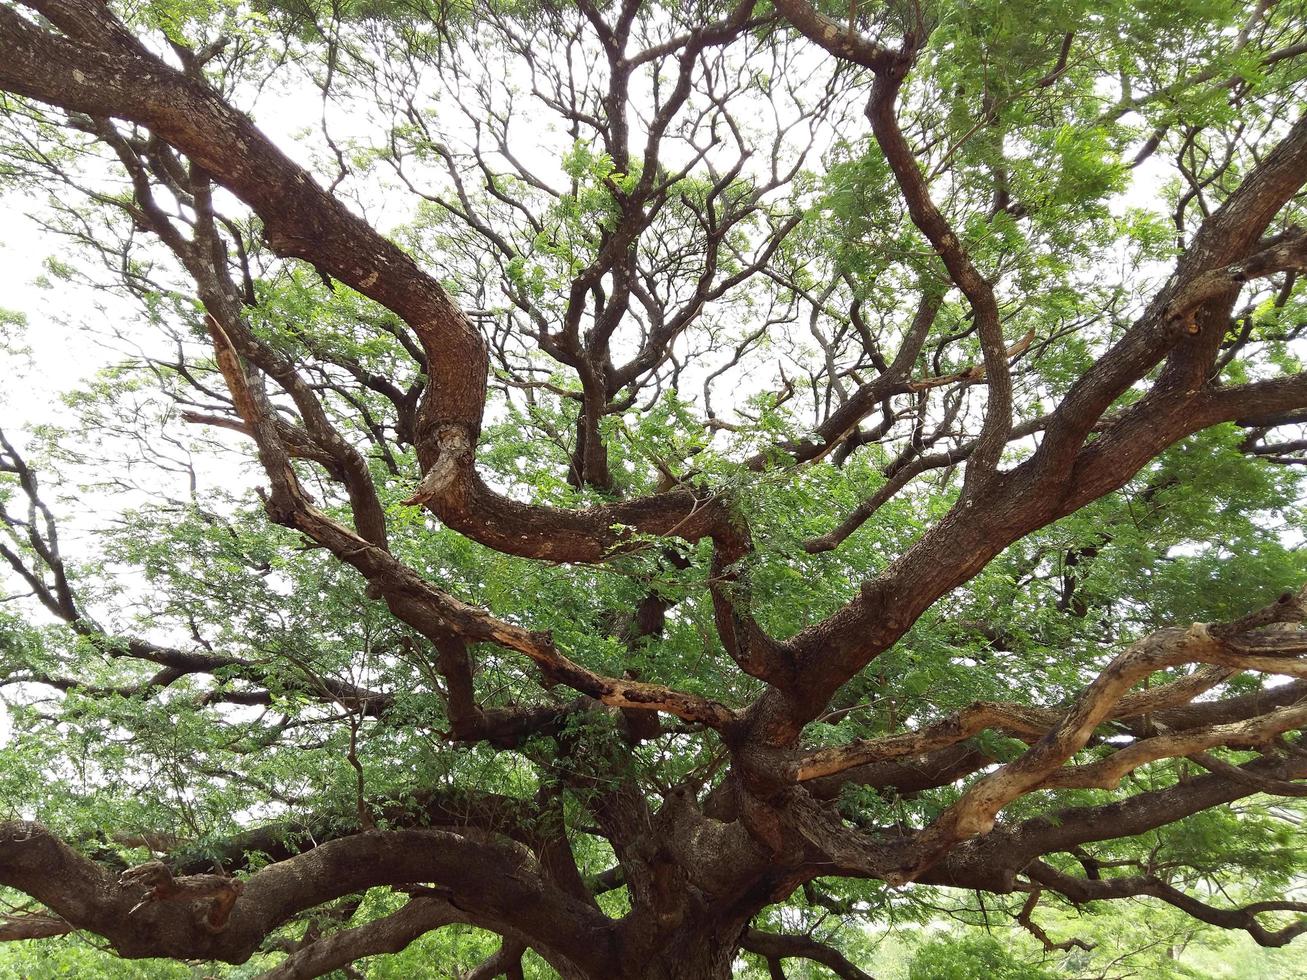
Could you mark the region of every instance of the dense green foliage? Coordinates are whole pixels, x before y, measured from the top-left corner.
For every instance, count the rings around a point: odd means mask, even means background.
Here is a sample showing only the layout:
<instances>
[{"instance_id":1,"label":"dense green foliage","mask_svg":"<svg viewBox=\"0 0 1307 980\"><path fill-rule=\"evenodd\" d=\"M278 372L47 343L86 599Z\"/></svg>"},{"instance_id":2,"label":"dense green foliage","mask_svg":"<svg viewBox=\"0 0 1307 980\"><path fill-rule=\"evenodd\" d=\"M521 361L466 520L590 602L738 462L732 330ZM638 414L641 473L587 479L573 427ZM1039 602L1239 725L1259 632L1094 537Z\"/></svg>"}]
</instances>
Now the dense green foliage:
<instances>
[{"instance_id":1,"label":"dense green foliage","mask_svg":"<svg viewBox=\"0 0 1307 980\"><path fill-rule=\"evenodd\" d=\"M537 632L582 667L744 707L768 687L739 669L720 640L714 588L778 642L837 612L963 500L963 457L926 469L832 550L808 549L917 456L967 447L981 430L985 385L957 382L983 358L974 312L905 211L892 169L862 119L870 77L806 42L765 4L733 44L710 49L659 154L617 154L587 122L608 77L586 16L566 3L162 2L110 5L152 45L198 50L226 37L204 77L435 276L489 338L492 376L475 462L484 483L513 500L574 510L684 487L727 507L753 546L722 574L709 541L631 531L602 563L540 561L481 543L408 500L422 468L393 396L425 382L404 319L309 263L274 255L259 215L219 195L223 264L243 294L251 344L293 366L343 439L362 453L386 520L390 554L460 601ZM43 285L71 334L104 346L103 367L13 441L57 521L75 618L45 607L16 567L1 591L0 691L10 727L0 746L0 809L6 819L36 819L84 853L119 870L163 852L199 868L245 828L275 823L293 849L358 829L402 827L434 792L474 810L482 793L538 805L527 825L563 821L581 878L599 875L619 860L593 814L610 782L658 802L682 785L705 797L723 781L730 753L712 729L664 715L661 732L633 740L618 708L565 712L578 693L506 646L473 642L475 700L483 711L558 708L564 721L509 746L457 736L446 665L421 632L397 618L353 567L265 513L266 475L238 427L193 278L159 238L112 146L88 123L17 95L1 95L0 173L9 206L35 210L55 250ZM898 104L900 124L970 260L994 286L1011 358L1015 425L1038 421L1127 332L1202 224L1291 125L1307 92L1307 56L1278 54L1307 38L1302 2L930 0L930 30ZM1117 651L1160 627L1232 620L1307 582L1301 450L1291 428L1259 429L1241 417L1184 436L1102 497L1021 537L919 617L904 636L851 677L801 735L807 749L914 731L976 701L1067 706ZM1272 977L1307 972L1300 944L1269 951L1148 897L1076 907L1046 890L1033 916L1054 942L1079 938L1092 948L1048 949L1014 920L1027 897L847 878L823 877L759 912L752 926L826 941L877 978ZM1307 872L1302 800L1258 794L1091 848L1104 868L1141 868L1222 907L1292 897ZM1250 284L1233 312L1213 383L1236 385L1299 373L1307 293L1291 271ZM560 339L572 316L594 337L616 281L573 288L604 254L650 172L662 198L637 237L635 288L605 356L630 377L605 393L601 418L584 416L591 381ZM242 967L118 961L82 935L0 947L0 977L253 977L280 958L273 942ZM860 438L796 464L790 455L905 344L921 296L940 304L908 375L924 384L864 413ZM494 933L456 924L355 966L368 978L459 976L500 948ZM970 775L914 792L851 782L836 795L839 816L852 828L925 827L960 799ZM1134 769L1120 788L1031 792L1002 811L1005 823L1178 785L1204 771L1181 755ZM56 571L28 538L28 491L17 469L0 475L8 547L44 585ZM643 5L631 45L650 47L730 9L705 2ZM23 356L24 333L52 329L47 311L0 316L5 377L56 369ZM327 516L354 527L356 509L329 465L297 457L298 476ZM677 74L665 57L633 74L631 124L642 135ZM913 4L853 4L860 32L892 42L911 22ZM132 637L224 660L159 683L160 664L130 647ZM1020 758L1028 743L991 728L969 742L995 764ZM346 917L353 926L396 911L402 896L377 886ZM264 368L256 374L282 418L299 425L304 406ZM569 56L590 58L570 117L555 104ZM1126 735L1108 724L1074 762L1107 758ZM604 444L608 479L578 468L581 439ZM1283 682L1243 672L1215 692L1229 698ZM1161 367L1121 392L1108 414L1139 404ZM1043 431L1008 442L1005 467L1030 459ZM167 199L169 221L197 229L195 201ZM621 886L597 897L609 917L631 910ZM1301 194L1276 217L1275 232L1305 220ZM768 977L765 959L740 951L738 976ZM1264 746L1213 749L1228 764L1255 760ZM1082 874L1081 854L1046 856L1064 874ZM273 937L294 943L314 913L303 913ZM656 320L687 322L659 352ZM638 629L636 610L654 601L660 628ZM786 960L789 977L824 976L818 965ZM525 977L556 975L528 952ZM1188 675L1187 666L1153 674L1151 686Z\"/></svg>"}]
</instances>

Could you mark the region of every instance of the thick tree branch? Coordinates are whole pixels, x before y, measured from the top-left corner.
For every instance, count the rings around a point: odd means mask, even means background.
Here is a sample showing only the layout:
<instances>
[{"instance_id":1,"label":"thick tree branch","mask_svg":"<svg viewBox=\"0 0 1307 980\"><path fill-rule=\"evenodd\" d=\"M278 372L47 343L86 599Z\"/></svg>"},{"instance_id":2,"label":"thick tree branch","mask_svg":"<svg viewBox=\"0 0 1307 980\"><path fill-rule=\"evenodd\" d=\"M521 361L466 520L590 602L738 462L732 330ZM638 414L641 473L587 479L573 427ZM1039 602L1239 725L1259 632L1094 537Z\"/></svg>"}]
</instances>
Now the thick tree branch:
<instances>
[{"instance_id":1,"label":"thick tree branch","mask_svg":"<svg viewBox=\"0 0 1307 980\"><path fill-rule=\"evenodd\" d=\"M1307 931L1307 918L1301 918L1292 924L1279 929L1268 929L1257 919L1259 915L1276 912L1307 912L1307 903L1288 901L1261 902L1234 909L1220 909L1202 902L1157 877L1123 877L1097 880L1081 879L1067 875L1042 862L1035 862L1025 871L1031 879L1077 903L1103 899L1143 896L1159 899L1206 923L1226 929L1244 930L1262 947L1280 947Z\"/></svg>"},{"instance_id":2,"label":"thick tree branch","mask_svg":"<svg viewBox=\"0 0 1307 980\"><path fill-rule=\"evenodd\" d=\"M749 927L740 939L740 949L764 957L769 963L791 958L805 959L822 964L843 980L872 980L871 975L860 969L836 949L809 936L776 934Z\"/></svg>"},{"instance_id":3,"label":"thick tree branch","mask_svg":"<svg viewBox=\"0 0 1307 980\"><path fill-rule=\"evenodd\" d=\"M312 980L364 957L398 952L426 933L452 923L469 921L462 912L442 897L420 896L413 898L398 911L364 924L329 934L293 952L274 968L261 974L258 980Z\"/></svg>"}]
</instances>

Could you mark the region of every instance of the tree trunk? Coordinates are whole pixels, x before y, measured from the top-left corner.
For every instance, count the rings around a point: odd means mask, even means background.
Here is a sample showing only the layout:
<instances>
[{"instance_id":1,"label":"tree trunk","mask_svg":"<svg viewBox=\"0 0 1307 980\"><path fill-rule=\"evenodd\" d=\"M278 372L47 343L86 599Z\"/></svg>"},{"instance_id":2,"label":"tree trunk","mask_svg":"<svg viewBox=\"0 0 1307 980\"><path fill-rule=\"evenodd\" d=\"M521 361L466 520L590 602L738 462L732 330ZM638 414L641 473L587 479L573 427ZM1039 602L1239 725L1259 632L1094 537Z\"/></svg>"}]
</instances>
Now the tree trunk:
<instances>
[{"instance_id":1,"label":"tree trunk","mask_svg":"<svg viewBox=\"0 0 1307 980\"><path fill-rule=\"evenodd\" d=\"M632 944L625 952L615 971L602 980L730 980L743 923L731 925L695 923L671 933L663 933L651 942Z\"/></svg>"},{"instance_id":2,"label":"tree trunk","mask_svg":"<svg viewBox=\"0 0 1307 980\"><path fill-rule=\"evenodd\" d=\"M736 947L734 941L710 940L700 936L692 940L678 941L659 950L650 958L622 963L619 973L613 974L614 979L629 980L730 980Z\"/></svg>"}]
</instances>

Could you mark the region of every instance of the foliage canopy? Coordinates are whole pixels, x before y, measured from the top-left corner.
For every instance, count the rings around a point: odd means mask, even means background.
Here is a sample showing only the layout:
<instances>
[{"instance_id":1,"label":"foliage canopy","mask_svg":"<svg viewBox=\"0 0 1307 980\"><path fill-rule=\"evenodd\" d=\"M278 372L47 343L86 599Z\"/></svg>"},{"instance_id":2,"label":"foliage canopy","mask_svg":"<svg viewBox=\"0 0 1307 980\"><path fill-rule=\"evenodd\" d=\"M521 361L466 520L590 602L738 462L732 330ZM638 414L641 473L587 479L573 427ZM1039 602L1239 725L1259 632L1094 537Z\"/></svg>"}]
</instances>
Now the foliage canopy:
<instances>
[{"instance_id":1,"label":"foliage canopy","mask_svg":"<svg viewBox=\"0 0 1307 980\"><path fill-rule=\"evenodd\" d=\"M0 675L13 729L1 752L0 883L11 901L0 937L56 943L74 932L122 957L247 964L275 978L320 976L370 957L369 976L782 977L816 964L844 978L868 976L875 928L940 918L1020 931L1022 947L976 931L955 942L924 934L908 976L1110 976L1122 960L1148 970L1188 943L1283 946L1306 930L1299 800L1307 794L1307 643L1301 466L1307 461L1306 272L1307 6L1299 0L659 2L7 0L0 4L0 182L68 246L49 266L50 289L94 287L110 319L83 328L129 353L71 395L50 425L0 439L0 552L14 599L0 606ZM71 944L73 970L100 954ZM1145 907L1150 931L1115 909Z\"/></svg>"}]
</instances>

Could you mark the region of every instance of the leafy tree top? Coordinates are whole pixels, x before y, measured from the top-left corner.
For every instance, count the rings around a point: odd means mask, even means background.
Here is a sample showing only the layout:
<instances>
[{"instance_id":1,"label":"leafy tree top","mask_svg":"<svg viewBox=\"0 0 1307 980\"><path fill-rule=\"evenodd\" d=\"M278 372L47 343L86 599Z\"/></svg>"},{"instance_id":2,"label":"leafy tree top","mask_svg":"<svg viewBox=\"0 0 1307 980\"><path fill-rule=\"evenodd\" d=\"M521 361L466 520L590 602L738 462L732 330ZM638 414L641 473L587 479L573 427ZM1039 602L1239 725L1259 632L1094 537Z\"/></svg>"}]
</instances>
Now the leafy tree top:
<instances>
[{"instance_id":1,"label":"leafy tree top","mask_svg":"<svg viewBox=\"0 0 1307 980\"><path fill-rule=\"evenodd\" d=\"M426 937L454 961L470 927L499 938L477 975L537 970L573 977L718 977L812 961L846 977L866 976L855 924L929 920L944 888L977 892L1048 952L1042 971L1108 969L1089 942L1051 937L1039 922L1091 901L1137 899L1275 947L1307 930L1296 901L1307 688L1301 492L1307 376L1302 367L1307 12L1301 3L717 2L106 4L93 0L7 0L0 9L0 179L68 243L49 280L103 290L119 357L44 428L0 441L0 552L18 600L0 607L0 678L14 722L0 774L10 811L0 829L0 884L26 896L0 936L100 936L119 956L262 963L277 977L315 976ZM1030 976L990 939L954 950L923 946L919 969L953 969L957 957Z\"/></svg>"}]
</instances>

